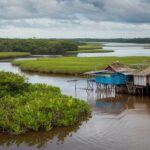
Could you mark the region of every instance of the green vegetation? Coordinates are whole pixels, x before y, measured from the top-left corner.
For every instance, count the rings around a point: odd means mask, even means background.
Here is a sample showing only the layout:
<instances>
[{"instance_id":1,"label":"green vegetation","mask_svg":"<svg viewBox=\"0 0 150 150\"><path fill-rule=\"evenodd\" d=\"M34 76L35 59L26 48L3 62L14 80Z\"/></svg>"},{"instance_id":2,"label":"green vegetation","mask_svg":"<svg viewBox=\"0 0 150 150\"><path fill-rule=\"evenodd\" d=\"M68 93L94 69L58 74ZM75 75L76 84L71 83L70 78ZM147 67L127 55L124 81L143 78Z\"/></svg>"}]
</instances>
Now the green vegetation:
<instances>
[{"instance_id":1,"label":"green vegetation","mask_svg":"<svg viewBox=\"0 0 150 150\"><path fill-rule=\"evenodd\" d=\"M7 148L11 147L11 145L15 145L17 142L17 146L20 147L22 144L27 145L29 149L31 146L31 150L34 144L34 149L44 150L48 142L52 141L52 140L57 138L57 144L62 144L66 141L64 140L71 135L76 132L80 129L80 127L83 123L84 122L88 121L89 118L85 116L81 116L81 121L80 121L76 124L72 126L62 127L56 127L51 130L52 131L47 132L43 132L42 130L37 132L31 133L27 133L23 135L19 136L14 135L8 136L9 135L0 134L0 143L1 147L5 145L7 145Z\"/></svg>"},{"instance_id":2,"label":"green vegetation","mask_svg":"<svg viewBox=\"0 0 150 150\"><path fill-rule=\"evenodd\" d=\"M80 53L106 53L113 52L113 50L103 50L102 44L98 43L80 43L78 47L78 50L74 51L67 51L66 54L68 55L70 55L75 54L73 55Z\"/></svg>"},{"instance_id":3,"label":"green vegetation","mask_svg":"<svg viewBox=\"0 0 150 150\"><path fill-rule=\"evenodd\" d=\"M128 65L134 64L145 63L150 64L150 57L138 57L134 56L136 57L84 57L86 58L80 57L82 58L76 57L71 57L53 58L46 58L35 60L16 61L13 62L14 65L19 65L20 68L25 71L37 72L46 73L60 74L73 75L79 75L83 73L84 72L93 70L97 69L96 70L104 68L104 67L113 62L119 61Z\"/></svg>"},{"instance_id":4,"label":"green vegetation","mask_svg":"<svg viewBox=\"0 0 150 150\"><path fill-rule=\"evenodd\" d=\"M111 42L126 43L150 43L150 38L123 38L109 39L96 39L92 38L94 39L88 38L80 38L76 39L73 39L74 41L79 42Z\"/></svg>"},{"instance_id":5,"label":"green vegetation","mask_svg":"<svg viewBox=\"0 0 150 150\"><path fill-rule=\"evenodd\" d=\"M23 52L0 52L0 59L12 58L21 57L29 56L30 54L31 53Z\"/></svg>"},{"instance_id":6,"label":"green vegetation","mask_svg":"<svg viewBox=\"0 0 150 150\"><path fill-rule=\"evenodd\" d=\"M80 53L106 53L115 52L112 50L79 50L77 51L69 51L65 54L72 55L74 55Z\"/></svg>"},{"instance_id":7,"label":"green vegetation","mask_svg":"<svg viewBox=\"0 0 150 150\"><path fill-rule=\"evenodd\" d=\"M150 49L150 45L146 45L148 46L144 46L144 49Z\"/></svg>"},{"instance_id":8,"label":"green vegetation","mask_svg":"<svg viewBox=\"0 0 150 150\"><path fill-rule=\"evenodd\" d=\"M65 54L66 51L70 51L79 49L78 48L78 44L77 43L70 40L57 40L39 39L0 39L0 52L28 52L32 54L48 54L52 55L57 54Z\"/></svg>"},{"instance_id":9,"label":"green vegetation","mask_svg":"<svg viewBox=\"0 0 150 150\"><path fill-rule=\"evenodd\" d=\"M102 50L102 45L98 43L85 43L77 42L70 40L57 40L39 39L0 39L0 52L3 52L2 55L5 58L9 58L29 55L29 53L34 54L40 54L55 55L59 54L64 55L69 55L81 53L98 53L111 52L113 51L108 51ZM25 52L21 54L20 52ZM11 52L15 52L16 53L11 53ZM1 54L0 57L1 59ZM6 56L5 54L6 52Z\"/></svg>"},{"instance_id":10,"label":"green vegetation","mask_svg":"<svg viewBox=\"0 0 150 150\"><path fill-rule=\"evenodd\" d=\"M81 116L85 116L89 114L90 110L89 106L86 102L67 96L61 94L59 88L42 84L34 84L26 83L25 77L16 74L5 72L0 72L0 104L1 102L0 109L0 129L3 133L5 131L9 133L19 134L28 131L37 131L41 129L46 131L51 130L52 127L64 126L68 126L76 124L80 120Z\"/></svg>"},{"instance_id":11,"label":"green vegetation","mask_svg":"<svg viewBox=\"0 0 150 150\"><path fill-rule=\"evenodd\" d=\"M81 50L91 50L98 49L102 49L102 45L98 43L84 43L80 45L79 46L78 50L80 51Z\"/></svg>"},{"instance_id":12,"label":"green vegetation","mask_svg":"<svg viewBox=\"0 0 150 150\"><path fill-rule=\"evenodd\" d=\"M115 52L112 50L81 50L78 52L83 53L106 53Z\"/></svg>"}]
</instances>

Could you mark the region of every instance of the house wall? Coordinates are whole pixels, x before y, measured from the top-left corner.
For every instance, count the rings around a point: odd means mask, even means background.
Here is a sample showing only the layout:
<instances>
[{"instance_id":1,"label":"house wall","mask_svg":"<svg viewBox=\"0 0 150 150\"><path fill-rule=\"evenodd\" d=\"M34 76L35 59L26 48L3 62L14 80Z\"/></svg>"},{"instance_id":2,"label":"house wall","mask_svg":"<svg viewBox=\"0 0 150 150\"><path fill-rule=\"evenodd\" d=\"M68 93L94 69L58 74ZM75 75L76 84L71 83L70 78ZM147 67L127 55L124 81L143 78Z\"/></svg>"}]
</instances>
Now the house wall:
<instances>
[{"instance_id":1,"label":"house wall","mask_svg":"<svg viewBox=\"0 0 150 150\"><path fill-rule=\"evenodd\" d=\"M126 77L124 75L120 74L109 74L111 75L105 74L98 74L96 77L96 83L106 84L110 84L119 85L127 83L126 82Z\"/></svg>"},{"instance_id":2,"label":"house wall","mask_svg":"<svg viewBox=\"0 0 150 150\"><path fill-rule=\"evenodd\" d=\"M134 85L146 86L147 85L147 81L146 76L134 76Z\"/></svg>"},{"instance_id":3,"label":"house wall","mask_svg":"<svg viewBox=\"0 0 150 150\"><path fill-rule=\"evenodd\" d=\"M114 84L119 85L127 83L126 82L126 76L121 74L116 74L112 76L113 78L112 79Z\"/></svg>"}]
</instances>

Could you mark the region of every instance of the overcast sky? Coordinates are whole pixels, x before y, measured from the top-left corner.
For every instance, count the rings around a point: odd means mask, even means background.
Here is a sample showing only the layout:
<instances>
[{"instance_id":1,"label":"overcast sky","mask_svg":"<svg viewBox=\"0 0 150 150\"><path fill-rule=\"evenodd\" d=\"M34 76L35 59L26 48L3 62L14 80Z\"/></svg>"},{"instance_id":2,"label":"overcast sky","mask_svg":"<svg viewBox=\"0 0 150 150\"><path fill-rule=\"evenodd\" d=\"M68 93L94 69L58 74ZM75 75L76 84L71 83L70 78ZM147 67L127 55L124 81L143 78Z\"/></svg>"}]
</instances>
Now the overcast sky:
<instances>
[{"instance_id":1,"label":"overcast sky","mask_svg":"<svg viewBox=\"0 0 150 150\"><path fill-rule=\"evenodd\" d=\"M0 37L7 37L12 38L16 37L25 38L35 37L40 38L115 38L122 37L126 38L139 37L150 37L150 0L0 0Z\"/></svg>"}]
</instances>

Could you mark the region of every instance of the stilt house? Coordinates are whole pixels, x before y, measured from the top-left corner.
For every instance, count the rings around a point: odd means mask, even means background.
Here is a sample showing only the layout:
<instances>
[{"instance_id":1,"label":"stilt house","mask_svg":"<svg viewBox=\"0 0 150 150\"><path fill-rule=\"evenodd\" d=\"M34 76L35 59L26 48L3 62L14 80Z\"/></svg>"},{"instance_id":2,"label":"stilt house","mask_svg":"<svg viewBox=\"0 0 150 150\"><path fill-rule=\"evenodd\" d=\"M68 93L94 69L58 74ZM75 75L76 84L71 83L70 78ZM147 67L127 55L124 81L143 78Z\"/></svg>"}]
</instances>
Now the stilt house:
<instances>
[{"instance_id":1,"label":"stilt house","mask_svg":"<svg viewBox=\"0 0 150 150\"><path fill-rule=\"evenodd\" d=\"M137 70L130 68L127 66L118 62L117 62L109 65L105 68L103 70L88 72L84 74L90 75L94 77L94 82L96 83L97 89L97 90L101 90L105 89L106 91L113 90L114 88L118 91L117 92L123 93L121 92L132 94L141 94L141 95L145 94L149 95L150 91L150 67L148 67L145 69L141 70ZM87 87L92 87L93 90L93 82L92 83L89 79L87 83ZM92 80L93 81L93 78Z\"/></svg>"},{"instance_id":2,"label":"stilt house","mask_svg":"<svg viewBox=\"0 0 150 150\"><path fill-rule=\"evenodd\" d=\"M110 64L112 65L108 65L105 69L93 72L88 72L87 74L95 75L95 79L96 83L113 85L121 85L125 84L131 80L133 80L133 75L134 69L132 69L125 65L118 62L114 63Z\"/></svg>"}]
</instances>

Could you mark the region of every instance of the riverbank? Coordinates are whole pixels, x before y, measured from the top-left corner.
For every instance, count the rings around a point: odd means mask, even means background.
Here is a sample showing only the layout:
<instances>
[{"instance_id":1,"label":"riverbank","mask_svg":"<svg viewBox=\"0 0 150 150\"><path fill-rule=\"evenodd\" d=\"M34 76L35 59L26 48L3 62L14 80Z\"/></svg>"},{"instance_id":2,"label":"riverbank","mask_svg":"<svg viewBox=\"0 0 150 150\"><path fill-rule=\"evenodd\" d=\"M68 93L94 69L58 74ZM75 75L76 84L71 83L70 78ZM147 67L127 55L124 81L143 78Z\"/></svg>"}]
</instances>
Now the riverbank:
<instances>
[{"instance_id":1,"label":"riverbank","mask_svg":"<svg viewBox=\"0 0 150 150\"><path fill-rule=\"evenodd\" d=\"M134 65L138 66L138 64L145 64L145 63L149 65L150 63L150 57L144 56L143 57L137 56L133 56L131 57L81 57L83 58L75 57L70 57L52 58L45 58L34 60L25 60L13 61L12 64L15 65L19 66L23 71L34 72L45 73L49 74L68 75L74 75L79 76L83 74L85 72L93 70L97 70L102 69L110 63L118 61L127 65Z\"/></svg>"},{"instance_id":2,"label":"riverbank","mask_svg":"<svg viewBox=\"0 0 150 150\"><path fill-rule=\"evenodd\" d=\"M67 50L66 55L75 55L79 53L106 53L115 52L112 50L98 50L93 49L89 50L84 50L72 51L68 51Z\"/></svg>"},{"instance_id":3,"label":"riverbank","mask_svg":"<svg viewBox=\"0 0 150 150\"><path fill-rule=\"evenodd\" d=\"M25 57L30 56L30 53L24 52L0 52L0 59L7 59L21 57Z\"/></svg>"}]
</instances>

